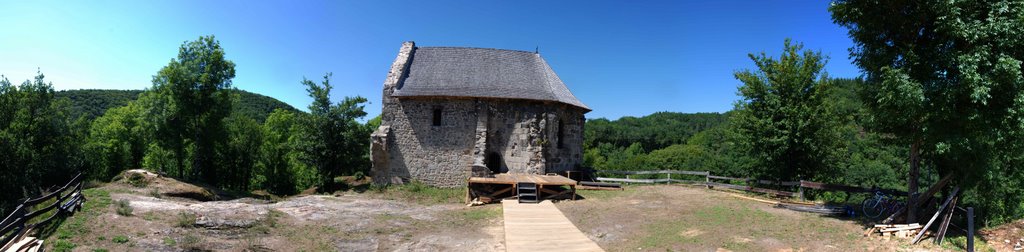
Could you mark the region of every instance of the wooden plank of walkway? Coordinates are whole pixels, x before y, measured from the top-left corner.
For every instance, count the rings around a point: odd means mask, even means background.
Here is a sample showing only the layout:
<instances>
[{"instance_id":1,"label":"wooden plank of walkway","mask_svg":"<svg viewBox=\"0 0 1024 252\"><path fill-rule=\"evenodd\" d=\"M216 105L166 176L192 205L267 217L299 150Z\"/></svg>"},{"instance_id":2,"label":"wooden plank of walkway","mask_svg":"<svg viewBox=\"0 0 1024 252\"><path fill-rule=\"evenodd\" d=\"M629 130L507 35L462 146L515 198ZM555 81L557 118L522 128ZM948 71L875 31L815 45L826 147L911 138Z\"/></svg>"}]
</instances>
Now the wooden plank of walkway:
<instances>
[{"instance_id":1,"label":"wooden plank of walkway","mask_svg":"<svg viewBox=\"0 0 1024 252\"><path fill-rule=\"evenodd\" d=\"M513 200L504 200L503 204L506 248L508 252L517 252L524 251L528 252L551 251L604 251L577 228L549 201L533 204L521 204Z\"/></svg>"}]
</instances>

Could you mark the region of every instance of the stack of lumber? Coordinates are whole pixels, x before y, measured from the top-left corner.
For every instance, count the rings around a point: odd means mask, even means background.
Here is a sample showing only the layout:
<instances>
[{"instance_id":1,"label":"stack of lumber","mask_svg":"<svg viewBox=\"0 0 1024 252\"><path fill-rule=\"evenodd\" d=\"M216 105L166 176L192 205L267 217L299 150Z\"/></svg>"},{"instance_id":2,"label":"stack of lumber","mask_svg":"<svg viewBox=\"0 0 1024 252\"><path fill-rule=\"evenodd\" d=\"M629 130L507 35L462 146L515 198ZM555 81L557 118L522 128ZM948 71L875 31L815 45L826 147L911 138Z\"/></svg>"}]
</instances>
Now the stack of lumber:
<instances>
[{"instance_id":1,"label":"stack of lumber","mask_svg":"<svg viewBox=\"0 0 1024 252\"><path fill-rule=\"evenodd\" d=\"M36 237L26 237L8 247L3 251L8 252L31 252L42 251L43 241L35 238Z\"/></svg>"},{"instance_id":2,"label":"stack of lumber","mask_svg":"<svg viewBox=\"0 0 1024 252\"><path fill-rule=\"evenodd\" d=\"M875 225L866 232L865 235L879 234L884 237L888 237L907 238L917 235L917 233L921 231L923 227L918 223L913 223L909 224L879 224Z\"/></svg>"}]
</instances>

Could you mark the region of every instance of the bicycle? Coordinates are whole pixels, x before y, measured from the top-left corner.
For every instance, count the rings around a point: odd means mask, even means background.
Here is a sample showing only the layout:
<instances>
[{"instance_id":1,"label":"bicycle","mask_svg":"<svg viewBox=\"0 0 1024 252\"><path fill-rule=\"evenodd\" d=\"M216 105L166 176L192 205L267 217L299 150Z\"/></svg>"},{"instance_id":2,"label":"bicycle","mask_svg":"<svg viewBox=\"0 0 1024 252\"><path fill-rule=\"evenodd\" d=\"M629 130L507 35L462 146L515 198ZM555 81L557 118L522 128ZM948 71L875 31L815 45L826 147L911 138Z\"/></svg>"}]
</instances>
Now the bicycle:
<instances>
[{"instance_id":1,"label":"bicycle","mask_svg":"<svg viewBox=\"0 0 1024 252\"><path fill-rule=\"evenodd\" d=\"M903 207L904 203L901 202L881 191L875 191L875 197L865 199L862 203L862 211L865 216L871 219L876 219L884 215L890 214L898 210Z\"/></svg>"}]
</instances>

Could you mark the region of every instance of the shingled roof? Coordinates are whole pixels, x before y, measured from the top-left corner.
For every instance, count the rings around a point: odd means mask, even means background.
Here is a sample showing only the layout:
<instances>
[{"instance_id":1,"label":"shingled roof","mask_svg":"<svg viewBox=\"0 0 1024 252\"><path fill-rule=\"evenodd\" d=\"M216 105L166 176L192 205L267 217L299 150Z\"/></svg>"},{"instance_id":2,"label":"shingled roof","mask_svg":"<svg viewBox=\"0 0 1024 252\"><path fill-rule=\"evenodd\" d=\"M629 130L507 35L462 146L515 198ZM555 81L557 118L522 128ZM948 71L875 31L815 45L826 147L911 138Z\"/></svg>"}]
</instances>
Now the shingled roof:
<instances>
[{"instance_id":1,"label":"shingled roof","mask_svg":"<svg viewBox=\"0 0 1024 252\"><path fill-rule=\"evenodd\" d=\"M591 110L574 96L539 54L531 52L497 49L449 47L416 47L412 54L407 76L392 95L399 97L429 96L498 98L519 99L560 102L590 111Z\"/></svg>"}]
</instances>

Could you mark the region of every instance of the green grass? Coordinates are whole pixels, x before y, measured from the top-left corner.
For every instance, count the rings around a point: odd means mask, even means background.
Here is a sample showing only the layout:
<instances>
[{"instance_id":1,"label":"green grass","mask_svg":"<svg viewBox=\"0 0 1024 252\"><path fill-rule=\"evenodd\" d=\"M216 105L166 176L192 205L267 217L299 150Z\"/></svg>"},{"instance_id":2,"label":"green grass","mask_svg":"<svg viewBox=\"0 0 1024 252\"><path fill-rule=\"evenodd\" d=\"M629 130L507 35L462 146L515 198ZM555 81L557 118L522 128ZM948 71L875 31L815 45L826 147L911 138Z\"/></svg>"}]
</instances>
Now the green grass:
<instances>
[{"instance_id":1,"label":"green grass","mask_svg":"<svg viewBox=\"0 0 1024 252\"><path fill-rule=\"evenodd\" d=\"M382 187L378 187L371 191L380 195L385 199L414 202L426 205L450 203L463 203L465 195L465 188L440 188L426 185L417 181L401 185L397 185Z\"/></svg>"},{"instance_id":2,"label":"green grass","mask_svg":"<svg viewBox=\"0 0 1024 252\"><path fill-rule=\"evenodd\" d=\"M169 237L165 237L163 240L163 244L167 246L171 246L172 247L176 245L177 243L173 238Z\"/></svg>"},{"instance_id":3,"label":"green grass","mask_svg":"<svg viewBox=\"0 0 1024 252\"><path fill-rule=\"evenodd\" d=\"M112 238L111 241L115 243L122 244L127 243L129 240L130 239L126 236L123 235L119 235Z\"/></svg>"},{"instance_id":4,"label":"green grass","mask_svg":"<svg viewBox=\"0 0 1024 252\"><path fill-rule=\"evenodd\" d=\"M941 245L942 248L959 251L964 251L967 246L967 236L958 236L956 237L946 237ZM984 240L977 236L975 236L974 239L975 251L995 252L995 249L989 246Z\"/></svg>"},{"instance_id":5,"label":"green grass","mask_svg":"<svg viewBox=\"0 0 1024 252\"><path fill-rule=\"evenodd\" d=\"M462 218L471 221L477 221L498 218L502 216L502 208L494 207L488 208L474 208L461 212Z\"/></svg>"},{"instance_id":6,"label":"green grass","mask_svg":"<svg viewBox=\"0 0 1024 252\"><path fill-rule=\"evenodd\" d=\"M81 210L68 218L54 223L53 225L57 225L55 231L51 234L56 234L56 239L53 243L53 251L70 251L78 245L70 241L74 238L88 236L92 231L86 227L86 223L89 223L99 215L112 204L109 191L97 188L84 189L82 193L86 200ZM45 239L49 239L50 235L46 234L41 238Z\"/></svg>"}]
</instances>

